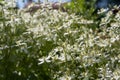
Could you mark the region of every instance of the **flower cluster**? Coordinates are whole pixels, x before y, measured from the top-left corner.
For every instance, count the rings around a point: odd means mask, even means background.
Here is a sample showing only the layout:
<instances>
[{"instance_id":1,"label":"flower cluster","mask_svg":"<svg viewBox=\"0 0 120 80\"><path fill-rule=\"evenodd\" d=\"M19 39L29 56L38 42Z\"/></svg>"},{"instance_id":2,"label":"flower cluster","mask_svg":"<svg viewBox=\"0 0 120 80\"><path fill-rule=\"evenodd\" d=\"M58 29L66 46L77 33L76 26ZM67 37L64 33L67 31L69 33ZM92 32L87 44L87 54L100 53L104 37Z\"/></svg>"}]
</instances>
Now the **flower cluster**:
<instances>
[{"instance_id":1,"label":"flower cluster","mask_svg":"<svg viewBox=\"0 0 120 80\"><path fill-rule=\"evenodd\" d=\"M17 80L18 79L27 80L31 79L38 80L84 80L82 79L89 80L115 80L113 79L118 80L120 79L120 47L119 49L120 41L120 15L119 11L116 15L111 14L111 12L108 12L105 17L101 19L99 26L101 31L98 31L98 28L94 29L92 27L96 26L96 22L92 22L94 21L92 20L85 19L83 15L75 15L74 13L70 14L66 12L62 12L58 10L49 9L49 7L44 7L39 9L35 12L32 14L28 12L25 11L28 9L18 10L19 11L10 10L4 7L5 6L0 6L1 12L0 10L0 15L3 19L0 22L0 62L3 63L0 67L0 78L4 80L6 76L4 75L7 73L9 79Z\"/></svg>"}]
</instances>

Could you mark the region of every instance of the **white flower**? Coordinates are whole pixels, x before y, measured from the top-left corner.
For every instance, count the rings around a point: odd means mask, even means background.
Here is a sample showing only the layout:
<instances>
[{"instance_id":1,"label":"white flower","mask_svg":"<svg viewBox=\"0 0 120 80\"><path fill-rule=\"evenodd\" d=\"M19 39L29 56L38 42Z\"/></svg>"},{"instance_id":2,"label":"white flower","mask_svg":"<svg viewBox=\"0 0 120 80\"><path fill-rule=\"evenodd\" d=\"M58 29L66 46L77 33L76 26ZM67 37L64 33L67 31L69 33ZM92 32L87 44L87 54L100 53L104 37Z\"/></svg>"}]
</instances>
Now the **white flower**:
<instances>
[{"instance_id":1,"label":"white flower","mask_svg":"<svg viewBox=\"0 0 120 80\"><path fill-rule=\"evenodd\" d=\"M59 78L58 80L71 80L72 78L72 76L65 75L65 76Z\"/></svg>"},{"instance_id":2,"label":"white flower","mask_svg":"<svg viewBox=\"0 0 120 80\"><path fill-rule=\"evenodd\" d=\"M65 61L65 56L62 52L61 54L62 55L58 57L59 60L64 61Z\"/></svg>"},{"instance_id":3,"label":"white flower","mask_svg":"<svg viewBox=\"0 0 120 80\"><path fill-rule=\"evenodd\" d=\"M119 40L119 36L117 36L112 38L109 40L113 43L118 40Z\"/></svg>"},{"instance_id":4,"label":"white flower","mask_svg":"<svg viewBox=\"0 0 120 80\"><path fill-rule=\"evenodd\" d=\"M8 3L4 6L9 7L16 7L16 5L15 0L10 1L12 0L4 0Z\"/></svg>"},{"instance_id":5,"label":"white flower","mask_svg":"<svg viewBox=\"0 0 120 80\"><path fill-rule=\"evenodd\" d=\"M69 35L69 33L64 33L64 37L65 36Z\"/></svg>"},{"instance_id":6,"label":"white flower","mask_svg":"<svg viewBox=\"0 0 120 80\"><path fill-rule=\"evenodd\" d=\"M96 45L100 46L101 47L105 47L109 45L110 45L110 44L109 40L105 39L107 40L102 40L96 41Z\"/></svg>"},{"instance_id":7,"label":"white flower","mask_svg":"<svg viewBox=\"0 0 120 80\"><path fill-rule=\"evenodd\" d=\"M51 62L50 58L51 60L51 56L47 56L49 57L44 57L37 60L41 61L38 63L39 65L44 63L47 62L47 63Z\"/></svg>"}]
</instances>

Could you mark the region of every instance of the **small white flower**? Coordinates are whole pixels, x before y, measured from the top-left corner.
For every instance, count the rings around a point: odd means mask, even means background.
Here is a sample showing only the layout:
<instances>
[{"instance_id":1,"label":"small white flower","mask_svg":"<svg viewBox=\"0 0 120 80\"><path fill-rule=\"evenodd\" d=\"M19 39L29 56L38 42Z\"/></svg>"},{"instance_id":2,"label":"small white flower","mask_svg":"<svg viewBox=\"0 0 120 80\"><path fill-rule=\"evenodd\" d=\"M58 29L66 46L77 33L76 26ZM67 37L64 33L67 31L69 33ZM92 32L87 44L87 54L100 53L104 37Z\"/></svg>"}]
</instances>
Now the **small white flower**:
<instances>
[{"instance_id":1,"label":"small white flower","mask_svg":"<svg viewBox=\"0 0 120 80\"><path fill-rule=\"evenodd\" d=\"M37 60L41 61L38 63L39 65L44 63L45 62L49 63L50 62L51 62L50 58L51 60L51 56L47 56L49 57L44 57Z\"/></svg>"},{"instance_id":2,"label":"small white flower","mask_svg":"<svg viewBox=\"0 0 120 80\"><path fill-rule=\"evenodd\" d=\"M65 61L65 56L62 52L60 57L58 57L59 60L64 61Z\"/></svg>"}]
</instances>

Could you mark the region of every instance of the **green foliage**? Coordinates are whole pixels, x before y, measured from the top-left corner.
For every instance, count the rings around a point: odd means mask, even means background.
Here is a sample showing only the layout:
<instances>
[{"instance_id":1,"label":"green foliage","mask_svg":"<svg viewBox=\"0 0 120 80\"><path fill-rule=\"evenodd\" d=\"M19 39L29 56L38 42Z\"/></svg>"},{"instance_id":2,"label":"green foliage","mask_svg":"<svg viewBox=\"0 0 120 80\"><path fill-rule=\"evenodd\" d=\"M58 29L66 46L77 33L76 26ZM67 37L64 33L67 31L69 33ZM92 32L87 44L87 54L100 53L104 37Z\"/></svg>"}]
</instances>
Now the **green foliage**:
<instances>
[{"instance_id":1,"label":"green foliage","mask_svg":"<svg viewBox=\"0 0 120 80\"><path fill-rule=\"evenodd\" d=\"M68 10L69 13L73 13L73 12L77 14L78 15L84 15L86 16L83 16L87 18L91 16L93 11L94 11L94 6L95 0L71 0L73 1L65 5L65 6ZM88 13L89 13L89 14L88 15Z\"/></svg>"},{"instance_id":2,"label":"green foliage","mask_svg":"<svg viewBox=\"0 0 120 80\"><path fill-rule=\"evenodd\" d=\"M47 7L42 6L43 8L38 10L34 14L30 15L32 14L26 12L27 9L15 11L15 10L5 7L8 5L7 3L3 6L0 5L0 80L103 80L119 80L120 78L120 49L119 44L120 46L120 12L119 12L115 15L114 15L110 12L106 13L106 17L102 18L98 25L97 20L96 22L91 18L90 17L86 18L86 14L82 14L76 15L73 11L70 15L66 12L62 12L58 10L53 10ZM100 28L96 28L97 24ZM83 12L84 9L79 10Z\"/></svg>"}]
</instances>

